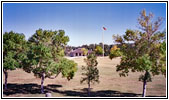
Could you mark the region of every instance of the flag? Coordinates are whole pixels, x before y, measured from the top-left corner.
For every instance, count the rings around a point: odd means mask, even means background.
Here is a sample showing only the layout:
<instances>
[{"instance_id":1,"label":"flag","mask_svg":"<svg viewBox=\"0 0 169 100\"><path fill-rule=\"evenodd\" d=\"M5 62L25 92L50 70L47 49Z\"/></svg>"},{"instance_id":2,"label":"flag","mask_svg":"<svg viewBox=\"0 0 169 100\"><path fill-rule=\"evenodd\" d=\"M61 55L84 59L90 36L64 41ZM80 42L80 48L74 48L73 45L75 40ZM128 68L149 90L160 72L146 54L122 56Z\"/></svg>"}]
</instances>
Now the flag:
<instances>
[{"instance_id":1,"label":"flag","mask_svg":"<svg viewBox=\"0 0 169 100\"><path fill-rule=\"evenodd\" d=\"M108 30L104 27L103 28L104 30Z\"/></svg>"}]
</instances>

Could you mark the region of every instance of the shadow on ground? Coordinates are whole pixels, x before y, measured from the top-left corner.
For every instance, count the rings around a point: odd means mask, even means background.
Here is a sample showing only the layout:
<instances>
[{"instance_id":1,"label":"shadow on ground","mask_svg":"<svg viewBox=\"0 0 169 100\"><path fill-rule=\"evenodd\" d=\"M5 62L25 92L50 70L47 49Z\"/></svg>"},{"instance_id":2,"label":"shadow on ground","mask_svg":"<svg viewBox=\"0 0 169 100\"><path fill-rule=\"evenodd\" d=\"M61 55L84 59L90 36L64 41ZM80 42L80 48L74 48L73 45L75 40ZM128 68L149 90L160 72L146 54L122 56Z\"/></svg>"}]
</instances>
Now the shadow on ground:
<instances>
[{"instance_id":1,"label":"shadow on ground","mask_svg":"<svg viewBox=\"0 0 169 100\"><path fill-rule=\"evenodd\" d=\"M20 94L40 94L41 92L41 88L40 90L41 86L37 84L33 84L31 83L29 84L9 84L7 85L8 89L7 90L3 89L3 94L8 96L9 95L18 94L22 93ZM49 90L54 88L55 89L63 86L61 85L57 85L49 84L48 86L44 86L44 89L46 93L48 89Z\"/></svg>"},{"instance_id":2,"label":"shadow on ground","mask_svg":"<svg viewBox=\"0 0 169 100\"><path fill-rule=\"evenodd\" d=\"M7 90L3 90L3 94L7 96L17 94L39 94L41 93L40 86L41 85L35 84L8 84L8 88ZM46 86L44 86L45 93L46 92L59 93L65 96L74 96L83 97L87 97L87 89L85 88L80 91L71 91L73 90L65 91L61 91L56 88L62 87L62 85L58 85L50 84ZM142 94L128 93L123 93L118 91L108 90L103 90L101 91L92 91L91 93L91 97L140 97L141 95ZM157 97L155 96L150 96L153 97Z\"/></svg>"}]
</instances>

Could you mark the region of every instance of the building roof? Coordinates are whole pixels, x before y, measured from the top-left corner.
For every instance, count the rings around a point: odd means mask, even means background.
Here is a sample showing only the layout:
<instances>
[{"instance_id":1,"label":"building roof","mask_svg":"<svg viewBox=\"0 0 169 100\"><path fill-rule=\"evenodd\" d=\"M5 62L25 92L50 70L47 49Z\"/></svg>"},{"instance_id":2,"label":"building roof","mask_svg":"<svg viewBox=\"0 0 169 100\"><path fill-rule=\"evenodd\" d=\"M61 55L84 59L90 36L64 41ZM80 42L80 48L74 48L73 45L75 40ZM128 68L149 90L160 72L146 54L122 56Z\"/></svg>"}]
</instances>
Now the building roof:
<instances>
[{"instance_id":1,"label":"building roof","mask_svg":"<svg viewBox=\"0 0 169 100\"><path fill-rule=\"evenodd\" d=\"M73 53L83 53L82 49L81 51L82 48L77 48L79 49L76 49L70 52ZM89 50L88 49L88 53L91 53L93 51Z\"/></svg>"},{"instance_id":2,"label":"building roof","mask_svg":"<svg viewBox=\"0 0 169 100\"><path fill-rule=\"evenodd\" d=\"M84 53L80 50L83 48L80 48L73 50L72 53Z\"/></svg>"}]
</instances>

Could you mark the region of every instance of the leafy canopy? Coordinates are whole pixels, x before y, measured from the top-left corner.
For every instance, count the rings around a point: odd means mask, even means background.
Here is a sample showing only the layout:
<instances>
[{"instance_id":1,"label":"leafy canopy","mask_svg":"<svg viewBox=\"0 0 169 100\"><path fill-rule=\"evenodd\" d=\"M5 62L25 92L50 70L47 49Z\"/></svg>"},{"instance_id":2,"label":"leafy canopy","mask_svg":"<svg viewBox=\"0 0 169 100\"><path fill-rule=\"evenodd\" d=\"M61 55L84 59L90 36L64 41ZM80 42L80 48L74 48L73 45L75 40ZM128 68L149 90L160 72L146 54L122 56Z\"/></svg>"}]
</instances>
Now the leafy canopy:
<instances>
[{"instance_id":1,"label":"leafy canopy","mask_svg":"<svg viewBox=\"0 0 169 100\"><path fill-rule=\"evenodd\" d=\"M60 73L62 73L63 77L67 77L68 80L72 79L74 75L77 70L77 64L71 60L69 60L65 58L63 58L64 54L64 48L68 41L69 41L69 37L67 36L65 36L65 32L62 30L56 31L46 30L38 29L35 34L29 39L30 49L28 53L27 60L25 60L25 65L24 70L28 72L33 72L35 76L40 77L41 77L44 72L46 77L50 78L51 76L55 75L55 77Z\"/></svg>"},{"instance_id":2,"label":"leafy canopy","mask_svg":"<svg viewBox=\"0 0 169 100\"><path fill-rule=\"evenodd\" d=\"M122 55L120 51L120 48L116 48L118 47L115 45L111 48L109 58L112 59L116 57L118 57Z\"/></svg>"},{"instance_id":3,"label":"leafy canopy","mask_svg":"<svg viewBox=\"0 0 169 100\"><path fill-rule=\"evenodd\" d=\"M36 44L42 43L47 46L48 46L52 49L52 53L53 57L57 58L57 56L62 56L62 57L64 56L64 52L65 44L66 46L69 41L69 37L67 36L65 36L65 34L64 30L54 31L50 30L46 30L38 29L40 30L36 30L36 32L29 40L29 42Z\"/></svg>"},{"instance_id":4,"label":"leafy canopy","mask_svg":"<svg viewBox=\"0 0 169 100\"><path fill-rule=\"evenodd\" d=\"M88 50L89 49L83 48L82 48L81 50L85 56L86 54L87 56Z\"/></svg>"},{"instance_id":5,"label":"leafy canopy","mask_svg":"<svg viewBox=\"0 0 169 100\"><path fill-rule=\"evenodd\" d=\"M162 22L162 18L159 17L156 21L152 21L153 15L151 12L149 15L146 15L146 11L144 10L140 13L140 18L139 16L138 20L140 27L138 27L142 30L130 30L128 29L123 36L117 36L119 35L113 36L113 37L117 43L119 43L122 47L120 50L122 53L120 65L117 65L117 71L121 71L120 76L127 76L129 71L136 72L146 72L147 77L150 77L145 79L150 80L151 80L151 72L154 76L155 75L161 74L159 73L165 74L165 69L166 67L165 62L166 64L165 51L165 32L158 32L158 29ZM144 80L145 78L144 76L144 79L141 75L140 79Z\"/></svg>"},{"instance_id":6,"label":"leafy canopy","mask_svg":"<svg viewBox=\"0 0 169 100\"><path fill-rule=\"evenodd\" d=\"M103 50L101 46L96 46L95 52L97 52L95 53L99 55L103 54Z\"/></svg>"},{"instance_id":7,"label":"leafy canopy","mask_svg":"<svg viewBox=\"0 0 169 100\"><path fill-rule=\"evenodd\" d=\"M27 48L26 42L24 34L14 33L16 32L11 31L9 32L5 32L3 35L3 69L6 70L15 70L17 68L21 68L22 66L22 62L23 60L26 56L25 52Z\"/></svg>"}]
</instances>

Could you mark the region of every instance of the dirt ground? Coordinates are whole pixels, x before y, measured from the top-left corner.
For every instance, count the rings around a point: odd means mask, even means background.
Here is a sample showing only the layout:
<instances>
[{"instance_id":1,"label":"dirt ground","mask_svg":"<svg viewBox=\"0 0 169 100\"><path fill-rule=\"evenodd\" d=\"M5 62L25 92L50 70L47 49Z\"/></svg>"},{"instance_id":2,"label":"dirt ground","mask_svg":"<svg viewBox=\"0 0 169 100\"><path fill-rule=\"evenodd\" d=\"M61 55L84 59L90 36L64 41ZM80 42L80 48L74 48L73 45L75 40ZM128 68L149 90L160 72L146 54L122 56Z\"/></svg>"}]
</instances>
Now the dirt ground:
<instances>
[{"instance_id":1,"label":"dirt ground","mask_svg":"<svg viewBox=\"0 0 169 100\"><path fill-rule=\"evenodd\" d=\"M92 84L91 87L91 96L94 97L140 97L142 93L142 82L138 81L138 77L142 74L140 73L129 73L129 76L125 77L120 77L118 72L116 72L116 65L120 63L120 58L116 58L111 60L107 57L99 57L97 58L98 62L98 66L100 78L99 77L100 83L98 84ZM60 75L55 79L45 79L44 86L45 84L45 91L47 91L51 92L53 97L85 97L87 96L86 87L87 89L87 84L80 84L81 75L82 71L81 69L82 65L85 65L84 61L84 57L75 57L71 58L68 58L74 60L78 65L78 70L75 75L73 79L69 81L65 78L64 78ZM3 96L6 97L43 97L46 95L40 93L40 79L35 77L31 72L31 74L27 73L20 69L18 69L14 71L9 71L8 84L8 90L4 91L3 92ZM160 96L165 97L166 95L166 80L164 76L160 75L153 77L152 82L147 83L147 91L146 95L151 97L157 96L155 97Z\"/></svg>"}]
</instances>

